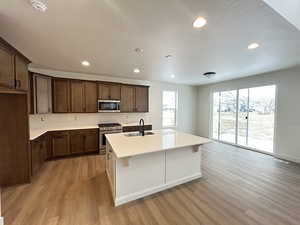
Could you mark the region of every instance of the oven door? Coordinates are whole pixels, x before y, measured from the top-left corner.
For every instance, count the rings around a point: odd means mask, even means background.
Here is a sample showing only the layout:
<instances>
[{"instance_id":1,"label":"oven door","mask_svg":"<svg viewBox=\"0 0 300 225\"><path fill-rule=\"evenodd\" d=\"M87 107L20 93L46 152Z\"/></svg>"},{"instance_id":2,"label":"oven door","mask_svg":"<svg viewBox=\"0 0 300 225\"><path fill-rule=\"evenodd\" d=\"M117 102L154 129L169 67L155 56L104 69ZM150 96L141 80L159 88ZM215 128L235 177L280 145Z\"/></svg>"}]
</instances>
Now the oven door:
<instances>
[{"instance_id":1,"label":"oven door","mask_svg":"<svg viewBox=\"0 0 300 225\"><path fill-rule=\"evenodd\" d=\"M98 100L98 112L120 112L120 101L118 100Z\"/></svg>"},{"instance_id":2,"label":"oven door","mask_svg":"<svg viewBox=\"0 0 300 225\"><path fill-rule=\"evenodd\" d=\"M122 133L122 130L117 130L113 131L100 131L99 133L100 137L99 138L99 142L100 154L105 154L106 146L106 139L105 134L120 133Z\"/></svg>"}]
</instances>

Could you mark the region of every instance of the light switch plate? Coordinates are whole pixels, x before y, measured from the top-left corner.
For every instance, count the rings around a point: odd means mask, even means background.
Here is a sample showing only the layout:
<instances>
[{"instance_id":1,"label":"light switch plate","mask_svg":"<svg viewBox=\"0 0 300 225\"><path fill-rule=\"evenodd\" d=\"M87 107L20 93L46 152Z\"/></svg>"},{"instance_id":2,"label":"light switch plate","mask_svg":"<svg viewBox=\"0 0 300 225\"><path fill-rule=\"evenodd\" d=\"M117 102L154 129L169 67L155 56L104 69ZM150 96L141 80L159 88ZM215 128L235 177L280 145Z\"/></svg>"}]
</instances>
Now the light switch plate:
<instances>
[{"instance_id":1,"label":"light switch plate","mask_svg":"<svg viewBox=\"0 0 300 225\"><path fill-rule=\"evenodd\" d=\"M0 225L4 225L4 218L2 217L0 217Z\"/></svg>"}]
</instances>

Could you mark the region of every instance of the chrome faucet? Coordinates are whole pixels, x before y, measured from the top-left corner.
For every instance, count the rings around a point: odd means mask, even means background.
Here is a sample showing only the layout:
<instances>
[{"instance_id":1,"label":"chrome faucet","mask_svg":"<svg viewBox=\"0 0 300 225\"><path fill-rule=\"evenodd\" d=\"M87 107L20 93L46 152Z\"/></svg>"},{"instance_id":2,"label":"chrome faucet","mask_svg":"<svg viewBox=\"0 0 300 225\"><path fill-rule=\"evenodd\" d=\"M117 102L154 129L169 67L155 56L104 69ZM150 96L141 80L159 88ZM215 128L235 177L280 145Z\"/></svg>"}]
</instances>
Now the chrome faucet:
<instances>
[{"instance_id":1,"label":"chrome faucet","mask_svg":"<svg viewBox=\"0 0 300 225\"><path fill-rule=\"evenodd\" d=\"M139 124L139 133L141 136L145 136L144 127L144 119L140 119Z\"/></svg>"}]
</instances>

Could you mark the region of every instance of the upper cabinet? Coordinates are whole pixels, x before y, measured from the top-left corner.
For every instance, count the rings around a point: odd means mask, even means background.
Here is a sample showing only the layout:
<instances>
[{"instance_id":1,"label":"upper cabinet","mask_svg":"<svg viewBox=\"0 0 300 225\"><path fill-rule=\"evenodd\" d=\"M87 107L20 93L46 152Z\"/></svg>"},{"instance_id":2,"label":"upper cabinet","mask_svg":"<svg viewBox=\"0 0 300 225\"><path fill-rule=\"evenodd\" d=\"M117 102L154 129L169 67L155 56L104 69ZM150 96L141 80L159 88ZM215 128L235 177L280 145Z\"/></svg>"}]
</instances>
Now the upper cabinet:
<instances>
[{"instance_id":1,"label":"upper cabinet","mask_svg":"<svg viewBox=\"0 0 300 225\"><path fill-rule=\"evenodd\" d=\"M29 60L20 53L6 42L0 38L0 92L22 92L26 93L28 89L29 84L28 75L28 68Z\"/></svg>"},{"instance_id":2,"label":"upper cabinet","mask_svg":"<svg viewBox=\"0 0 300 225\"><path fill-rule=\"evenodd\" d=\"M33 77L33 81L34 95L35 96L34 103L34 109L35 113L40 114L44 114L51 113L52 111L52 95L51 78L46 76L43 76L35 74Z\"/></svg>"},{"instance_id":3,"label":"upper cabinet","mask_svg":"<svg viewBox=\"0 0 300 225\"><path fill-rule=\"evenodd\" d=\"M85 111L85 103L84 82L76 80L71 80L70 83L71 102L71 112L78 113L86 112Z\"/></svg>"},{"instance_id":4,"label":"upper cabinet","mask_svg":"<svg viewBox=\"0 0 300 225\"><path fill-rule=\"evenodd\" d=\"M135 111L138 112L148 112L149 110L149 87L141 86L136 86L135 89Z\"/></svg>"},{"instance_id":5,"label":"upper cabinet","mask_svg":"<svg viewBox=\"0 0 300 225\"><path fill-rule=\"evenodd\" d=\"M112 83L100 83L96 81L88 81L71 79L55 78L34 74L33 85L35 89L34 93L35 113L92 113L98 113L98 100L119 100L120 102L121 112L125 112L129 113L136 112L140 112L144 113L149 111L149 87L147 86Z\"/></svg>"},{"instance_id":6,"label":"upper cabinet","mask_svg":"<svg viewBox=\"0 0 300 225\"><path fill-rule=\"evenodd\" d=\"M16 85L16 89L24 91L27 91L28 89L29 84L28 73L28 63L21 58L20 56L16 55L15 58L15 75Z\"/></svg>"},{"instance_id":7,"label":"upper cabinet","mask_svg":"<svg viewBox=\"0 0 300 225\"><path fill-rule=\"evenodd\" d=\"M52 83L53 101L53 112L56 113L66 113L70 112L70 81L66 79L64 79L54 78Z\"/></svg>"},{"instance_id":8,"label":"upper cabinet","mask_svg":"<svg viewBox=\"0 0 300 225\"><path fill-rule=\"evenodd\" d=\"M98 89L97 82L89 81L84 81L85 99L85 112L90 113L94 113L98 112L97 106L98 94Z\"/></svg>"},{"instance_id":9,"label":"upper cabinet","mask_svg":"<svg viewBox=\"0 0 300 225\"><path fill-rule=\"evenodd\" d=\"M121 98L121 86L119 84L105 83L99 83L99 89L98 98L101 100L120 100Z\"/></svg>"},{"instance_id":10,"label":"upper cabinet","mask_svg":"<svg viewBox=\"0 0 300 225\"><path fill-rule=\"evenodd\" d=\"M121 112L134 112L135 110L135 86L126 85L122 85L121 90Z\"/></svg>"},{"instance_id":11,"label":"upper cabinet","mask_svg":"<svg viewBox=\"0 0 300 225\"><path fill-rule=\"evenodd\" d=\"M14 67L14 55L7 49L0 44L0 86L6 88L14 88L15 86Z\"/></svg>"}]
</instances>

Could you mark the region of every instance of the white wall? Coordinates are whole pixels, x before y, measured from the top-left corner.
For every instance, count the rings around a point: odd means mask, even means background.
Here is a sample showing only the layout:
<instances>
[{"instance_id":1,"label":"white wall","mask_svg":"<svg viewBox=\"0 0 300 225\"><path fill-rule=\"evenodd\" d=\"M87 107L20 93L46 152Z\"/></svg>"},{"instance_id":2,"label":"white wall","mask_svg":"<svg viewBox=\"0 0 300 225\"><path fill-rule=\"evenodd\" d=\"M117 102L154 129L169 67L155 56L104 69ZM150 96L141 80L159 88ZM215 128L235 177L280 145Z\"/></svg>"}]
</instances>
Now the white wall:
<instances>
[{"instance_id":1,"label":"white wall","mask_svg":"<svg viewBox=\"0 0 300 225\"><path fill-rule=\"evenodd\" d=\"M63 77L88 80L96 80L127 83L132 84L144 84L150 86L149 93L149 113L104 113L82 114L59 114L37 115L30 115L30 129L39 129L44 127L51 128L76 125L94 125L103 122L139 123L138 122L140 118L144 118L146 123L150 123L153 125L153 129L162 129L162 90L167 89L178 90L178 124L177 129L184 132L195 133L197 128L197 120L196 115L197 105L197 87L194 87L186 85L177 85L166 83L154 82L139 80L128 79L105 76L87 74L75 73L31 68L29 69L33 72L44 74L57 77ZM41 121L42 117L45 121Z\"/></svg>"},{"instance_id":2,"label":"white wall","mask_svg":"<svg viewBox=\"0 0 300 225\"><path fill-rule=\"evenodd\" d=\"M275 147L274 151L276 156L293 161L300 162L300 145L298 141L300 140L300 67L296 67L290 69L239 79L229 81L215 84L202 86L198 87L198 100L199 104L198 115L198 128L197 133L202 136L209 137L210 115L210 103L211 93L214 91L218 91L259 86L275 84L277 85L277 109L276 124L277 126L275 130L276 135L275 139Z\"/></svg>"}]
</instances>

